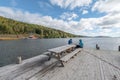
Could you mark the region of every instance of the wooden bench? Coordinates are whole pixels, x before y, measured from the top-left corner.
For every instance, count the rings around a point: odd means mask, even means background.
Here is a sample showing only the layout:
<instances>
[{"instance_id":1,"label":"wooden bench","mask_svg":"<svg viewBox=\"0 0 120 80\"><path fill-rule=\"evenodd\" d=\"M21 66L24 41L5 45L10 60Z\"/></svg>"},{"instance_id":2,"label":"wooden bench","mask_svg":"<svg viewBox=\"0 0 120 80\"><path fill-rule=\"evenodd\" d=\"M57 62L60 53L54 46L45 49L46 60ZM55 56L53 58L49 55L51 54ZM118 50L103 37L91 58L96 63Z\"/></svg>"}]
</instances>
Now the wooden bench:
<instances>
[{"instance_id":1,"label":"wooden bench","mask_svg":"<svg viewBox=\"0 0 120 80\"><path fill-rule=\"evenodd\" d=\"M63 62L66 62L70 59L77 55L77 53L81 51L81 48L79 48L70 53L66 55L60 59L62 67L63 66L64 66Z\"/></svg>"}]
</instances>

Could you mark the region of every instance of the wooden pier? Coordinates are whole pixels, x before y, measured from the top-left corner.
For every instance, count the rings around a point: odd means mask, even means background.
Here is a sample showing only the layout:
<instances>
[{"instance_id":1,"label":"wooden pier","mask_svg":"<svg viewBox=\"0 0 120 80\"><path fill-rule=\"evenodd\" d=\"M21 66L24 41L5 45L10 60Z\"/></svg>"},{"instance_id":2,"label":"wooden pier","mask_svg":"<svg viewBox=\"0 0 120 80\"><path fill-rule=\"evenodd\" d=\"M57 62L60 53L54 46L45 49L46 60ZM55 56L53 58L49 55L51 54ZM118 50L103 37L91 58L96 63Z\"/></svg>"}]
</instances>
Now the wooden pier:
<instances>
[{"instance_id":1,"label":"wooden pier","mask_svg":"<svg viewBox=\"0 0 120 80\"><path fill-rule=\"evenodd\" d=\"M64 63L64 67L59 67L58 64L59 63L57 59L56 58L52 58L48 61L47 62L48 57L44 55L45 56L37 56L35 57L24 61L20 64L9 65L4 67L1 67L0 70L0 80L120 80L120 52L114 51L101 50L89 49L84 49L77 53L77 55L73 57L75 58L71 58L67 63ZM40 57L45 57L44 59Z\"/></svg>"}]
</instances>

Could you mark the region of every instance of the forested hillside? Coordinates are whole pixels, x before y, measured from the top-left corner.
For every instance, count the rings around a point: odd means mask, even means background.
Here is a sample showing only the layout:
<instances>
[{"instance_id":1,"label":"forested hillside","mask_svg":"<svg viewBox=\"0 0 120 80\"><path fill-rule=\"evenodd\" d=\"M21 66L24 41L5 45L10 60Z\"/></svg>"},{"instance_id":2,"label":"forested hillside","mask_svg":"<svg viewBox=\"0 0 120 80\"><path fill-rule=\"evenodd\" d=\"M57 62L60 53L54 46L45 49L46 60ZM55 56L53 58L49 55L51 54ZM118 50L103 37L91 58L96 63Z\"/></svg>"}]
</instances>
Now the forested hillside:
<instances>
[{"instance_id":1,"label":"forested hillside","mask_svg":"<svg viewBox=\"0 0 120 80\"><path fill-rule=\"evenodd\" d=\"M75 35L71 34L58 30L54 29L39 25L31 24L26 23L17 21L11 19L5 18L0 16L0 35L8 34L6 35L10 34L8 35L16 35L23 34L21 35L30 34L31 33L36 35L41 38L62 38L71 37L75 37Z\"/></svg>"}]
</instances>

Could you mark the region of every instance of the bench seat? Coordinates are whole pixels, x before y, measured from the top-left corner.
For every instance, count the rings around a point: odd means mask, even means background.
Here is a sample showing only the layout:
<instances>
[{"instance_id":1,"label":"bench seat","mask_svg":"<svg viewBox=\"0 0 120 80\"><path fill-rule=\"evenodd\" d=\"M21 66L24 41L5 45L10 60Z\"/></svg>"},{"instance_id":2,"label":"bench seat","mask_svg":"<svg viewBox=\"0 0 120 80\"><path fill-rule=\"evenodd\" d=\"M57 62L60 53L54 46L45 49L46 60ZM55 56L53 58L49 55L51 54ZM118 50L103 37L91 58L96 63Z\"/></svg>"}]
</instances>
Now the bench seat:
<instances>
[{"instance_id":1,"label":"bench seat","mask_svg":"<svg viewBox=\"0 0 120 80\"><path fill-rule=\"evenodd\" d=\"M79 52L81 51L81 48L79 48L70 53L66 55L60 59L62 62L66 62Z\"/></svg>"}]
</instances>

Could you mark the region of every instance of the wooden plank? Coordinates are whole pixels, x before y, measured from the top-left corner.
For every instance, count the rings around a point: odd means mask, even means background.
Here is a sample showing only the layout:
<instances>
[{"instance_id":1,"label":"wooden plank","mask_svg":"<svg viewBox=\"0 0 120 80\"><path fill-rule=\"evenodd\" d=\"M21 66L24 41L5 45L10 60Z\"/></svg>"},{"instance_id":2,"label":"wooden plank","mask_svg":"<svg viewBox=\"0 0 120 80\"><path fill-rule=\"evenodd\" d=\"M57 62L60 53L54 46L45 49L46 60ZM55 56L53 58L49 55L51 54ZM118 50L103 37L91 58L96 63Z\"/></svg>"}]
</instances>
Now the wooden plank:
<instances>
[{"instance_id":1,"label":"wooden plank","mask_svg":"<svg viewBox=\"0 0 120 80\"><path fill-rule=\"evenodd\" d=\"M90 54L87 54L89 53L85 52L85 48L84 51L81 51L81 54L79 54L72 60L68 63L66 65L64 68L58 68L52 71L48 72L45 76L41 77L38 75L39 76L34 76L34 79L33 80L35 79L36 80L120 80L120 70L109 64L105 62L104 61L104 60L108 62L110 62L115 65L119 65L118 68L120 65L116 63L120 60L120 54L116 54L116 52L112 52L112 55L110 52L104 51L88 50L88 52L92 53ZM93 54L97 56L99 57L96 57L92 55L91 54ZM114 78L114 76L115 74L117 78L115 79ZM119 57L119 60L116 58ZM100 59L101 57L102 59L102 60Z\"/></svg>"},{"instance_id":2,"label":"wooden plank","mask_svg":"<svg viewBox=\"0 0 120 80\"><path fill-rule=\"evenodd\" d=\"M57 47L55 48L49 49L47 50L54 53L58 53L58 54L64 51L66 51L66 50L76 46L77 45L66 45L64 46Z\"/></svg>"},{"instance_id":3,"label":"wooden plank","mask_svg":"<svg viewBox=\"0 0 120 80\"><path fill-rule=\"evenodd\" d=\"M19 65L15 64L12 64L10 65L4 66L0 68L0 73L2 73L12 69L13 68L14 68Z\"/></svg>"},{"instance_id":4,"label":"wooden plank","mask_svg":"<svg viewBox=\"0 0 120 80\"><path fill-rule=\"evenodd\" d=\"M32 69L34 68L32 67L36 67L35 66L39 64L37 63L41 64L46 61L48 61L48 58L50 58L46 55L41 55L34 57L23 61L22 63L11 67L7 69L6 68L6 67L1 70L0 73L1 71L0 75L0 77L1 75L0 80L5 80L10 79L8 80L13 80L13 78L26 72ZM5 70L6 70L6 71L5 72ZM3 71L3 72L2 73L2 71Z\"/></svg>"},{"instance_id":5,"label":"wooden plank","mask_svg":"<svg viewBox=\"0 0 120 80\"><path fill-rule=\"evenodd\" d=\"M52 60L48 61L43 64L42 65L33 67L32 69L24 73L19 76L14 78L13 80L27 80L32 77L38 73L42 72L40 71L46 68L50 65L56 62L58 60L54 59L50 59Z\"/></svg>"},{"instance_id":6,"label":"wooden plank","mask_svg":"<svg viewBox=\"0 0 120 80\"><path fill-rule=\"evenodd\" d=\"M77 49L72 52L68 54L62 58L60 60L64 62L68 61L68 60L80 51L82 49L78 48L80 49Z\"/></svg>"},{"instance_id":7,"label":"wooden plank","mask_svg":"<svg viewBox=\"0 0 120 80\"><path fill-rule=\"evenodd\" d=\"M8 66L0 68L0 80L116 80L120 80L120 70L118 69L120 65L120 54L116 52L108 51L86 50L86 52L84 48L84 50L82 50L80 54L75 53L78 55L75 58L68 63L66 65L64 68L56 67L55 68L48 71L43 75L41 76L42 73L40 73L41 69L42 69L49 64L51 64L51 62L50 62L52 59L49 61L48 61L41 65L39 62L40 59L41 61L41 57L39 56L29 60L29 59L25 61L24 60L22 64ZM70 56L74 55L76 54L67 54ZM114 79L114 74L118 78Z\"/></svg>"}]
</instances>

